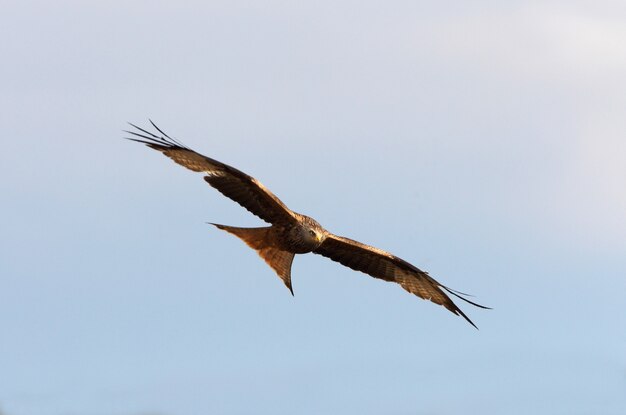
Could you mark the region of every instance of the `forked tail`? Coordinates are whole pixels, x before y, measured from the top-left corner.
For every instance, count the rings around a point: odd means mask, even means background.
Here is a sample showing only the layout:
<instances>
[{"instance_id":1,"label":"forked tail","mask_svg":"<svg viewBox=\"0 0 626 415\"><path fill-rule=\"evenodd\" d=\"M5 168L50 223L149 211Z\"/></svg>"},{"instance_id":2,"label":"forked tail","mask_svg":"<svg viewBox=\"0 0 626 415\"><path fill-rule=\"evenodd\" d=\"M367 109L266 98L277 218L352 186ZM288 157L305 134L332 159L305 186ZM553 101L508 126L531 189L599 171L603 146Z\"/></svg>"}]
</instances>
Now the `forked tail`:
<instances>
[{"instance_id":1,"label":"forked tail","mask_svg":"<svg viewBox=\"0 0 626 415\"><path fill-rule=\"evenodd\" d=\"M236 236L245 242L249 247L253 248L278 275L293 295L293 291L291 281L291 265L295 254L276 247L272 232L272 227L250 228L243 228L211 223L213 225Z\"/></svg>"}]
</instances>

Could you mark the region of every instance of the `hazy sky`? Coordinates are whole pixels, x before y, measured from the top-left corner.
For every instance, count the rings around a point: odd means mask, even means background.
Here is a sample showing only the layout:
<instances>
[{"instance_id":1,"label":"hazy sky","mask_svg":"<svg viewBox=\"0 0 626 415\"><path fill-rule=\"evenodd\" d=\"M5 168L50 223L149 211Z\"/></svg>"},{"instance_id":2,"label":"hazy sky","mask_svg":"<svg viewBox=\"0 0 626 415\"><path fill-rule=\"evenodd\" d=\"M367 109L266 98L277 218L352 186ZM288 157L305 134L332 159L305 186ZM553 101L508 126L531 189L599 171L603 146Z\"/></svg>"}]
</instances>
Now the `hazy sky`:
<instances>
[{"instance_id":1,"label":"hazy sky","mask_svg":"<svg viewBox=\"0 0 626 415\"><path fill-rule=\"evenodd\" d=\"M393 414L625 414L626 404L626 3L622 1L481 1L477 2L357 1L80 2L7 1L3 2L0 20L0 194L0 411L7 415ZM480 328L395 286L357 273L316 255L296 256L293 269L294 298L265 264L240 241L204 224L208 221L238 226L262 226L262 222L206 185L202 179L147 148L121 139L126 120L146 126L148 117L192 148L253 174L296 211L315 217L327 229L393 252L453 288L476 295L476 301L495 308L489 312L459 304Z\"/></svg>"}]
</instances>

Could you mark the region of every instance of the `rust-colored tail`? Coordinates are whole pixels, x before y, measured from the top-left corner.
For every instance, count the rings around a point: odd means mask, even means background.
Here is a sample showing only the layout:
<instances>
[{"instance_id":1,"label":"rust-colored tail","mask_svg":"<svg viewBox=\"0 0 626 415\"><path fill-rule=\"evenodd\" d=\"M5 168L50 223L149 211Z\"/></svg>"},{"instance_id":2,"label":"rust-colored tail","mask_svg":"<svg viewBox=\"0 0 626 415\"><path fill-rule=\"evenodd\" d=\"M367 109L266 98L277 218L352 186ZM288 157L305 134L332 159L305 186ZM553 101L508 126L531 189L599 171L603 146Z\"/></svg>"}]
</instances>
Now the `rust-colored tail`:
<instances>
[{"instance_id":1,"label":"rust-colored tail","mask_svg":"<svg viewBox=\"0 0 626 415\"><path fill-rule=\"evenodd\" d=\"M284 283L293 295L293 291L291 281L291 267L294 256L294 253L282 250L276 247L271 232L272 227L248 228L233 227L229 226L211 223L211 224L240 238L250 247L254 249L277 274L282 279Z\"/></svg>"}]
</instances>

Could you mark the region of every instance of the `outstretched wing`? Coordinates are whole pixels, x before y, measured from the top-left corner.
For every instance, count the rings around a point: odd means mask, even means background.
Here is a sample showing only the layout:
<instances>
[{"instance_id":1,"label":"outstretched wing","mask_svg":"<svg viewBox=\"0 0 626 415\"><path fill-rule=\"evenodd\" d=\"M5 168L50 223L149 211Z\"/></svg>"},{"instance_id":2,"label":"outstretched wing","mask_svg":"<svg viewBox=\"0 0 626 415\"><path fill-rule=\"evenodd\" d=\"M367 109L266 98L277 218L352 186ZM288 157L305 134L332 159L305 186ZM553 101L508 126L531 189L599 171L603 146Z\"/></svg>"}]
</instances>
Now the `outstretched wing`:
<instances>
[{"instance_id":1,"label":"outstretched wing","mask_svg":"<svg viewBox=\"0 0 626 415\"><path fill-rule=\"evenodd\" d=\"M293 212L284 205L276 196L257 180L235 168L200 154L188 148L176 140L171 138L150 121L151 125L162 135L157 135L135 125L129 123L137 131L125 131L136 138L126 137L130 140L145 144L149 147L161 152L177 163L193 171L206 173L205 180L224 195L233 200L261 219L269 223L291 222L295 220Z\"/></svg>"},{"instance_id":2,"label":"outstretched wing","mask_svg":"<svg viewBox=\"0 0 626 415\"><path fill-rule=\"evenodd\" d=\"M405 290L422 298L443 306L455 314L460 315L476 328L475 324L462 312L444 291L480 308L489 308L477 304L462 297L455 291L439 283L425 272L405 261L389 253L374 247L344 237L328 234L322 244L312 252L325 256L354 270L363 272L376 278L400 284Z\"/></svg>"}]
</instances>

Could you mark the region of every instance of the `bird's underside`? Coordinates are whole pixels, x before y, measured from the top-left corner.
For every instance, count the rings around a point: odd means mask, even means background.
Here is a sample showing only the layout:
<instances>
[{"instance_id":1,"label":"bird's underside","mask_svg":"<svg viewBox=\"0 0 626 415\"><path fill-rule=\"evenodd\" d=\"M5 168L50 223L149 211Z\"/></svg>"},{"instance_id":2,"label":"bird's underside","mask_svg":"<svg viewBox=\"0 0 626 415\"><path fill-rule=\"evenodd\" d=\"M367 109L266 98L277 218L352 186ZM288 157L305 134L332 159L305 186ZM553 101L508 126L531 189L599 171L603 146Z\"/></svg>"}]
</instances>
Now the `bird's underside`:
<instances>
[{"instance_id":1,"label":"bird's underside","mask_svg":"<svg viewBox=\"0 0 626 415\"><path fill-rule=\"evenodd\" d=\"M379 279L400 284L405 290L422 298L443 306L452 312L463 317L475 327L474 323L461 311L448 295L452 295L477 307L486 308L463 297L461 293L442 285L423 271L403 260L385 251L329 232L313 219L292 211L279 199L256 179L230 166L195 152L166 134L150 121L156 131L153 133L131 124L136 130L127 132L134 137L126 137L159 151L177 163L193 171L205 173L205 182L272 226L256 228L242 228L213 224L219 228L237 236L258 253L278 275L293 294L291 279L291 265L295 254L314 253L324 256L354 270L362 272Z\"/></svg>"}]
</instances>

